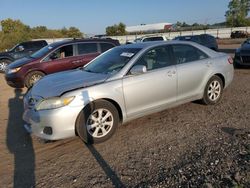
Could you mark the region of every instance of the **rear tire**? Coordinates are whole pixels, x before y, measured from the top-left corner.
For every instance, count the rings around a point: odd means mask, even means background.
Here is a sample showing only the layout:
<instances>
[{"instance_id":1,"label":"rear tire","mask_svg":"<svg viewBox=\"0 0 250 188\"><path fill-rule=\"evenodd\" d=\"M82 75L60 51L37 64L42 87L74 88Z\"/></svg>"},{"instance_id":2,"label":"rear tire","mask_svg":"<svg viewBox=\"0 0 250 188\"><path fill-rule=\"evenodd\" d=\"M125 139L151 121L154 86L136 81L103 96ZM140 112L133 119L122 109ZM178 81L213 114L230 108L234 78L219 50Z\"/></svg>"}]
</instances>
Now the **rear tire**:
<instances>
[{"instance_id":1,"label":"rear tire","mask_svg":"<svg viewBox=\"0 0 250 188\"><path fill-rule=\"evenodd\" d=\"M203 97L202 102L207 105L213 105L219 102L221 99L223 91L223 83L220 77L219 77L215 75L211 77L207 83L207 84L205 88Z\"/></svg>"},{"instance_id":2,"label":"rear tire","mask_svg":"<svg viewBox=\"0 0 250 188\"><path fill-rule=\"evenodd\" d=\"M1 59L0 62L0 73L4 73L7 67L12 61L11 61L7 59Z\"/></svg>"},{"instance_id":3,"label":"rear tire","mask_svg":"<svg viewBox=\"0 0 250 188\"><path fill-rule=\"evenodd\" d=\"M38 71L32 71L34 72L30 72L25 78L25 86L28 88L32 87L33 85L43 77L46 75L42 72Z\"/></svg>"},{"instance_id":4,"label":"rear tire","mask_svg":"<svg viewBox=\"0 0 250 188\"><path fill-rule=\"evenodd\" d=\"M109 139L114 133L119 123L119 115L117 110L115 106L111 103L105 100L99 100L97 101L87 105L80 113L77 119L76 124L76 130L78 135L85 143L90 144L103 142Z\"/></svg>"}]
</instances>

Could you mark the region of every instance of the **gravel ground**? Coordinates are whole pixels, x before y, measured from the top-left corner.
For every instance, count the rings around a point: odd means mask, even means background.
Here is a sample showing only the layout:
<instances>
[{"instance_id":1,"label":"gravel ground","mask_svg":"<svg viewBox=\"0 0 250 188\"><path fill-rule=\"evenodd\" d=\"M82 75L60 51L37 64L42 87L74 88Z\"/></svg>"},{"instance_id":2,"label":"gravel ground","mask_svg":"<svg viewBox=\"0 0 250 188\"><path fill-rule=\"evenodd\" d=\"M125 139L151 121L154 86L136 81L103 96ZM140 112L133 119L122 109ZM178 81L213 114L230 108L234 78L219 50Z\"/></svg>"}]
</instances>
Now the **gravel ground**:
<instances>
[{"instance_id":1,"label":"gravel ground","mask_svg":"<svg viewBox=\"0 0 250 188\"><path fill-rule=\"evenodd\" d=\"M86 145L77 137L60 141L45 143L33 136L26 133L23 128L22 113L22 97L25 91L15 90L9 87L5 83L3 75L0 75L0 153L0 187L133 187L250 187L250 125L249 121L250 109L250 69L235 70L235 77L233 83L224 91L223 100L216 106L205 106L198 103L190 103L141 118L119 127L111 139L103 143L91 146Z\"/></svg>"}]
</instances>

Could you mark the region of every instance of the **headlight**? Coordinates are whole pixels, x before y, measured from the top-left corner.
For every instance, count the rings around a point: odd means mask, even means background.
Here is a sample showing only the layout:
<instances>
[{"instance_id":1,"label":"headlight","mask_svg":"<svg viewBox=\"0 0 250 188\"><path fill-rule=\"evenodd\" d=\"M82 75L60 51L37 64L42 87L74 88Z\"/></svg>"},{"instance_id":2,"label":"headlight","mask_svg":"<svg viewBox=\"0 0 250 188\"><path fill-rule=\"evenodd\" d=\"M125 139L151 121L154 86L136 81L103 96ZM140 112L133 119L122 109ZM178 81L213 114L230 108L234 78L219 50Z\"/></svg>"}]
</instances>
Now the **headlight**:
<instances>
[{"instance_id":1,"label":"headlight","mask_svg":"<svg viewBox=\"0 0 250 188\"><path fill-rule=\"evenodd\" d=\"M19 71L21 68L22 67L18 67L18 68L9 69L7 70L7 74L15 73Z\"/></svg>"},{"instance_id":2,"label":"headlight","mask_svg":"<svg viewBox=\"0 0 250 188\"><path fill-rule=\"evenodd\" d=\"M40 110L45 110L59 108L67 105L71 103L75 97L73 96L69 97L61 97L63 98L57 97L43 100L36 105L35 108L37 111Z\"/></svg>"}]
</instances>

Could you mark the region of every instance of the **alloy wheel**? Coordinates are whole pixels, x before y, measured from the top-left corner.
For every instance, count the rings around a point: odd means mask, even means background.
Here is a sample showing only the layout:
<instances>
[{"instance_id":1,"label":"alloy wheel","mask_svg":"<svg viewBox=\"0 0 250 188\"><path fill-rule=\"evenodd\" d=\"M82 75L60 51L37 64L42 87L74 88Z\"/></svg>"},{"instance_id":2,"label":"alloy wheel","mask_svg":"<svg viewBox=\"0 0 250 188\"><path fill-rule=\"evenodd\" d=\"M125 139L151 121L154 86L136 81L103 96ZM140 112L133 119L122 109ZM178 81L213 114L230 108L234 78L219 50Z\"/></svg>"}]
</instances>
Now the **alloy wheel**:
<instances>
[{"instance_id":1,"label":"alloy wheel","mask_svg":"<svg viewBox=\"0 0 250 188\"><path fill-rule=\"evenodd\" d=\"M4 62L0 62L0 71L6 72L5 71L8 65L7 63L3 61Z\"/></svg>"},{"instance_id":2,"label":"alloy wheel","mask_svg":"<svg viewBox=\"0 0 250 188\"><path fill-rule=\"evenodd\" d=\"M90 135L95 138L99 138L103 137L108 134L111 130L113 126L114 122L114 119L112 114L109 110L102 108L96 110L88 117L87 124L87 130Z\"/></svg>"},{"instance_id":3,"label":"alloy wheel","mask_svg":"<svg viewBox=\"0 0 250 188\"><path fill-rule=\"evenodd\" d=\"M34 85L36 82L42 78L42 76L38 74L33 74L35 75L32 75L29 82L30 82L30 85Z\"/></svg>"},{"instance_id":4,"label":"alloy wheel","mask_svg":"<svg viewBox=\"0 0 250 188\"><path fill-rule=\"evenodd\" d=\"M215 101L220 97L221 91L221 83L220 85L219 81L215 80L211 82L208 89L208 96L211 101Z\"/></svg>"}]
</instances>

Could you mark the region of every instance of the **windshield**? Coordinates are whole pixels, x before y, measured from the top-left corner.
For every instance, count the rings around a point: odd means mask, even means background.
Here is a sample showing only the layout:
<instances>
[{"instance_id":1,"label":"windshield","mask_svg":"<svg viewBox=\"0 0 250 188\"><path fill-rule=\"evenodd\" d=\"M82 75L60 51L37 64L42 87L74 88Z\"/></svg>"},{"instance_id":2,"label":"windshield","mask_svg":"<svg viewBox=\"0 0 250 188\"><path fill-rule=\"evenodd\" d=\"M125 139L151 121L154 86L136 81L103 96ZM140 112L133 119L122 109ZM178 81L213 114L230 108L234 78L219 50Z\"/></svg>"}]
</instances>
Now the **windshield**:
<instances>
[{"instance_id":1,"label":"windshield","mask_svg":"<svg viewBox=\"0 0 250 188\"><path fill-rule=\"evenodd\" d=\"M98 57L85 67L84 68L85 71L97 73L110 74L114 74L121 70L134 56L136 54L142 49L140 48L122 48L118 47L120 48L114 48L105 53Z\"/></svg>"},{"instance_id":2,"label":"windshield","mask_svg":"<svg viewBox=\"0 0 250 188\"><path fill-rule=\"evenodd\" d=\"M40 58L47 54L52 48L53 50L53 47L49 45L47 46L46 46L42 48L36 52L31 55L30 57L35 58Z\"/></svg>"},{"instance_id":3,"label":"windshield","mask_svg":"<svg viewBox=\"0 0 250 188\"><path fill-rule=\"evenodd\" d=\"M10 52L14 50L19 44L16 45L10 49L6 50Z\"/></svg>"}]
</instances>

